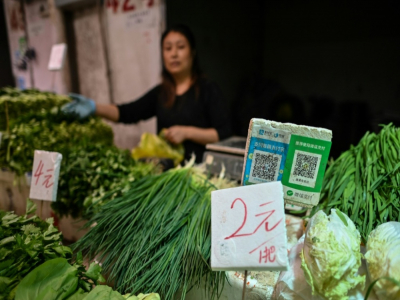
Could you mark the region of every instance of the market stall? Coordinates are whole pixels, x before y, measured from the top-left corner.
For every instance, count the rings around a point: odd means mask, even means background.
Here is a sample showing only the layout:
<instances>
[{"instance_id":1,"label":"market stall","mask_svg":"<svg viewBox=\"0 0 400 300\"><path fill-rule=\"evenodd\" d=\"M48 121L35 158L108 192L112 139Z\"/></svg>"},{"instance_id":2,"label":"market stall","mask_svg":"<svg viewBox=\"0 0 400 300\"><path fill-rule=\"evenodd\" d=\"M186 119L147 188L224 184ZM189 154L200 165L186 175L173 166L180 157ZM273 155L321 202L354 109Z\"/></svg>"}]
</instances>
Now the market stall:
<instances>
[{"instance_id":1,"label":"market stall","mask_svg":"<svg viewBox=\"0 0 400 300\"><path fill-rule=\"evenodd\" d=\"M285 262L278 270L267 263L257 270L240 268L234 271L229 268L214 270L213 253L212 198L216 191L232 191L241 185L237 180L228 180L223 172L212 175L206 158L205 164L194 164L194 159L183 166L178 165L182 157L179 148L169 146L162 137L145 135L140 146L131 153L113 146L111 128L95 117L82 120L71 119L61 113L60 107L71 99L49 93L5 89L0 91L0 127L2 138L0 146L0 288L0 299L129 299L133 300L178 299L196 300L205 299L380 299L400 299L400 191L400 130L392 125L383 126L379 133L368 133L354 146L330 163L325 155L332 136L329 131L266 121L252 121L251 125L264 124L267 130L254 130L258 136L249 134L243 168L241 190L256 186L280 187L277 200L282 212L281 233L278 238L285 241ZM53 151L63 154L56 202L27 201L32 178L33 150ZM158 161L133 159L150 154L172 160L177 166L166 171ZM265 219L255 232L267 237L273 226ZM301 211L282 210L286 202L303 207ZM268 255L271 263L275 260L271 251ZM74 243L68 247L63 245L67 240ZM235 264L243 258L238 254ZM300 161L299 153L307 157ZM267 169L275 165L274 173ZM313 186L307 179L315 179ZM78 227L86 228L78 234ZM269 136L268 129L276 130Z\"/></svg>"}]
</instances>

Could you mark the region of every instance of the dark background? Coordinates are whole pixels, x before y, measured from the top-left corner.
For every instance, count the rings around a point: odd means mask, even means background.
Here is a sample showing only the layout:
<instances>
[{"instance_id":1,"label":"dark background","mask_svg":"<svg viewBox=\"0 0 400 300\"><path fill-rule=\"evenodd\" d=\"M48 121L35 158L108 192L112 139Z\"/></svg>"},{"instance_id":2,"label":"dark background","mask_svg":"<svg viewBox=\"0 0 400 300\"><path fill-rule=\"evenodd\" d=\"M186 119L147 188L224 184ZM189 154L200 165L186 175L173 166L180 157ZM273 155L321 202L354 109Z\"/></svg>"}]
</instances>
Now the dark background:
<instances>
[{"instance_id":1,"label":"dark background","mask_svg":"<svg viewBox=\"0 0 400 300\"><path fill-rule=\"evenodd\" d=\"M331 154L335 157L358 141L367 130L379 131L379 124L393 122L400 127L400 1L321 1L317 0L293 1L183 0L167 0L167 24L184 23L191 27L196 36L200 63L208 78L217 82L223 90L232 118L235 135L246 136L250 117L258 117L287 122L324 127L333 130L333 143Z\"/></svg>"}]
</instances>

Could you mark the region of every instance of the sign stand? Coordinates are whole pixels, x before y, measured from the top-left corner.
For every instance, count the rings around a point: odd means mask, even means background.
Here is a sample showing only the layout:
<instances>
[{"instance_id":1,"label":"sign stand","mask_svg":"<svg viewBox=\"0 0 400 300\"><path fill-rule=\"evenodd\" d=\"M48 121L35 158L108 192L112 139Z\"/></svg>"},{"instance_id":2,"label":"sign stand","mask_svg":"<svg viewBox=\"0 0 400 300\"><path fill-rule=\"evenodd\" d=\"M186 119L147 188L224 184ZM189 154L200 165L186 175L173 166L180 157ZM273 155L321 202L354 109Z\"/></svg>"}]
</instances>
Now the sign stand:
<instances>
[{"instance_id":1,"label":"sign stand","mask_svg":"<svg viewBox=\"0 0 400 300\"><path fill-rule=\"evenodd\" d=\"M249 271L245 270L244 277L243 289L242 294L242 300L245 300L246 289L246 285L247 281L248 272Z\"/></svg>"}]
</instances>

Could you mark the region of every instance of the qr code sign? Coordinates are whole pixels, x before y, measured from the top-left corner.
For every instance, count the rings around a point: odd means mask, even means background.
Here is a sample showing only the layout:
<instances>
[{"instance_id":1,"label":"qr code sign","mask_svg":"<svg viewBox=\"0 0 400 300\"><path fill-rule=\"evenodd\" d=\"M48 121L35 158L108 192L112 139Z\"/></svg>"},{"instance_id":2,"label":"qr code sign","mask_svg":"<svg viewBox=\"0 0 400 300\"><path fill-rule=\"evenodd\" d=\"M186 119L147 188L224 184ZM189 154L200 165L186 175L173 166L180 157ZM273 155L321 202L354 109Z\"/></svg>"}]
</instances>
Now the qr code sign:
<instances>
[{"instance_id":1,"label":"qr code sign","mask_svg":"<svg viewBox=\"0 0 400 300\"><path fill-rule=\"evenodd\" d=\"M296 150L290 177L289 182L304 186L311 187L315 187L316 180L320 164L321 159L321 155L302 151Z\"/></svg>"},{"instance_id":2,"label":"qr code sign","mask_svg":"<svg viewBox=\"0 0 400 300\"><path fill-rule=\"evenodd\" d=\"M266 152L255 150L253 154L253 159L251 167L250 176L250 182L256 183L261 182L265 182L276 181L279 175L279 171L282 158L282 156L280 155Z\"/></svg>"}]
</instances>

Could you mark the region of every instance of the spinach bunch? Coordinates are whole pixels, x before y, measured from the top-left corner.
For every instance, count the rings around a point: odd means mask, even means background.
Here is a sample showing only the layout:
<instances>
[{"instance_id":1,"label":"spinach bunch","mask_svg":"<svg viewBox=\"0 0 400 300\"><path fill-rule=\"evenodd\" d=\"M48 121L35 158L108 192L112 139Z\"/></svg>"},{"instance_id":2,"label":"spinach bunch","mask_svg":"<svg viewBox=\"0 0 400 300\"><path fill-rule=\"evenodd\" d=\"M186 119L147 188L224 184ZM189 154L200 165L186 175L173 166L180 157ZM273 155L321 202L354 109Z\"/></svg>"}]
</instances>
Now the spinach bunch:
<instances>
[{"instance_id":1,"label":"spinach bunch","mask_svg":"<svg viewBox=\"0 0 400 300\"><path fill-rule=\"evenodd\" d=\"M32 270L46 261L55 258L71 258L72 254L71 249L62 245L62 235L53 225L53 219L51 218L44 221L37 216L27 217L31 214L35 212L37 206L28 200L26 215L22 216L15 215L13 212L8 212L0 211L0 218L1 222L0 231L0 299L14 299L16 288L20 281Z\"/></svg>"}]
</instances>

